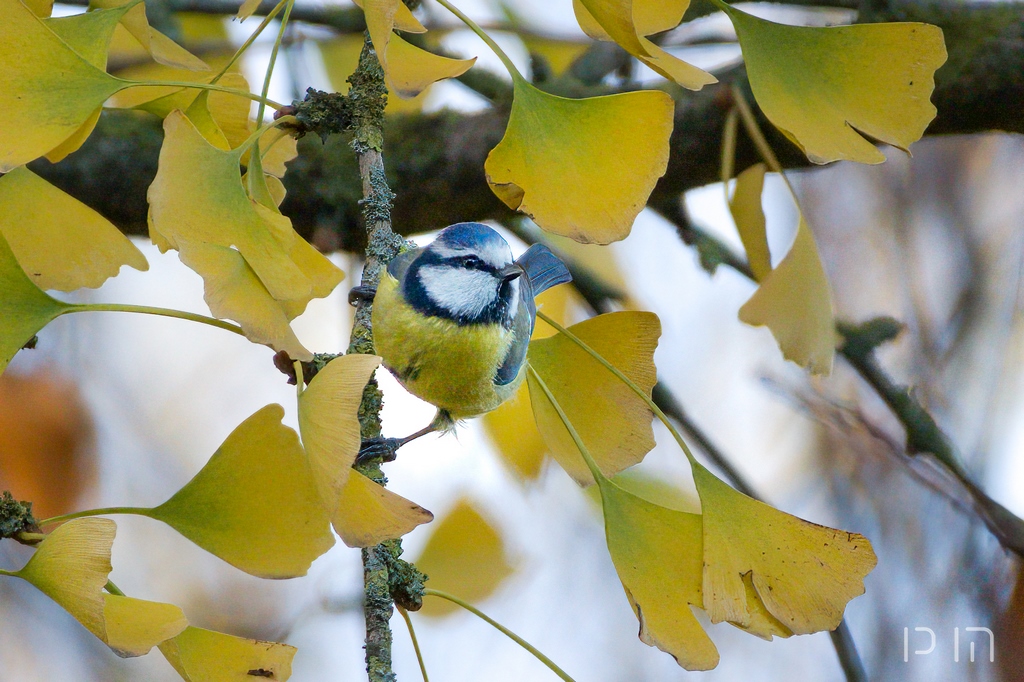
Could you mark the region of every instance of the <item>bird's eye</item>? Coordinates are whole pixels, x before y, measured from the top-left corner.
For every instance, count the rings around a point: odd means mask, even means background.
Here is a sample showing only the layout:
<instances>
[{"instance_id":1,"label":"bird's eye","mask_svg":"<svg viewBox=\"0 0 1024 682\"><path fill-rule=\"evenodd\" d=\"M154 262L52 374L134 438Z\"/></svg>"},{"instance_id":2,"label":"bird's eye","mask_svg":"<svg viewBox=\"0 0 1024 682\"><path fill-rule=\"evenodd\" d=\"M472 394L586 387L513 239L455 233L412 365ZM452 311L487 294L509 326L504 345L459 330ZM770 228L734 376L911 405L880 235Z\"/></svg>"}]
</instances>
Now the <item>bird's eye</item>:
<instances>
[{"instance_id":1,"label":"bird's eye","mask_svg":"<svg viewBox=\"0 0 1024 682\"><path fill-rule=\"evenodd\" d=\"M470 255L466 256L462 259L465 267L476 269L479 269L483 267L483 262L478 256Z\"/></svg>"}]
</instances>

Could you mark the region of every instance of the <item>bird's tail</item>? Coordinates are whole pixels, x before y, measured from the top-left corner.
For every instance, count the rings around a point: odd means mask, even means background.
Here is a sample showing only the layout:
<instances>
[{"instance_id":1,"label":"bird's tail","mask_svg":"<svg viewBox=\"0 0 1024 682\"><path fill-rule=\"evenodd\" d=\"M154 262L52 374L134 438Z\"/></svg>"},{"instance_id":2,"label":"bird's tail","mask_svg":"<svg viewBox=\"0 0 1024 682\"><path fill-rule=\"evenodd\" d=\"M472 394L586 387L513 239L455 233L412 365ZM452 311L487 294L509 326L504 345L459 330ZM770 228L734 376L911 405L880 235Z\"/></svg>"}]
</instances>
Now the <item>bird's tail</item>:
<instances>
[{"instance_id":1,"label":"bird's tail","mask_svg":"<svg viewBox=\"0 0 1024 682\"><path fill-rule=\"evenodd\" d=\"M516 262L522 267L532 286L533 296L538 295L547 289L556 285L571 282L572 276L563 261L544 245L534 244Z\"/></svg>"}]
</instances>

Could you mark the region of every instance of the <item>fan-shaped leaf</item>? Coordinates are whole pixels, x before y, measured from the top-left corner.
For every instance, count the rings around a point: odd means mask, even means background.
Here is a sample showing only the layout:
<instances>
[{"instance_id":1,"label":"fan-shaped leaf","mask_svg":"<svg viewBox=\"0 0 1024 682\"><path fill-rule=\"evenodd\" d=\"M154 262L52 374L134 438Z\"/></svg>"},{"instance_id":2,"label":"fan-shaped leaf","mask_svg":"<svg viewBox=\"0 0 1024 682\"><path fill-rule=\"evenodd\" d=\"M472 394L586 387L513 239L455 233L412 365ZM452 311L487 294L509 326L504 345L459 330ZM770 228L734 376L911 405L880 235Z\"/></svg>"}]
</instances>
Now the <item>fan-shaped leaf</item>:
<instances>
[{"instance_id":1,"label":"fan-shaped leaf","mask_svg":"<svg viewBox=\"0 0 1024 682\"><path fill-rule=\"evenodd\" d=\"M840 623L847 602L864 592L863 579L876 565L877 560L869 542L864 536L813 524L780 511L737 492L695 462L693 472L703 510L704 567L703 584L705 609L714 623L725 620L748 627L760 607L752 600L756 599L784 626L797 635L833 629ZM749 586L742 579L748 572L751 576Z\"/></svg>"},{"instance_id":2,"label":"fan-shaped leaf","mask_svg":"<svg viewBox=\"0 0 1024 682\"><path fill-rule=\"evenodd\" d=\"M95 211L36 175L23 166L0 177L0 231L6 239L19 264L39 288L70 291L83 287L97 288L108 278L117 275L121 266L126 265L142 271L148 270L148 263L140 251L112 224Z\"/></svg>"},{"instance_id":3,"label":"fan-shaped leaf","mask_svg":"<svg viewBox=\"0 0 1024 682\"><path fill-rule=\"evenodd\" d=\"M320 496L329 514L333 514L339 503L344 486L360 448L361 440L358 414L365 386L381 362L380 356L350 354L333 360L320 370L299 397L298 406L300 432Z\"/></svg>"},{"instance_id":4,"label":"fan-shaped leaf","mask_svg":"<svg viewBox=\"0 0 1024 682\"><path fill-rule=\"evenodd\" d=\"M689 4L688 0L675 0L668 2L656 0L574 0L574 8L581 27L592 37L602 40L614 40L625 50L662 75L682 86L694 90L699 90L705 85L717 82L714 76L675 57L644 36L672 28L677 25Z\"/></svg>"},{"instance_id":5,"label":"fan-shaped leaf","mask_svg":"<svg viewBox=\"0 0 1024 682\"><path fill-rule=\"evenodd\" d=\"M158 63L178 68L197 71L208 71L210 66L149 25L144 3L137 3L133 0L90 0L90 6L100 8L115 8L127 5L131 7L121 19L121 23Z\"/></svg>"},{"instance_id":6,"label":"fan-shaped leaf","mask_svg":"<svg viewBox=\"0 0 1024 682\"><path fill-rule=\"evenodd\" d=\"M280 423L284 413L280 405L269 405L252 415L232 432L202 470L167 502L149 511L148 515L169 525L193 542L242 570L259 577L284 578L304 575L313 560L328 550L335 543L329 527L329 518L319 496L308 461L295 432Z\"/></svg>"},{"instance_id":7,"label":"fan-shaped leaf","mask_svg":"<svg viewBox=\"0 0 1024 682\"><path fill-rule=\"evenodd\" d=\"M947 59L941 28L921 23L885 23L832 27L802 27L783 25L764 20L730 7L727 11L737 31L753 93L764 114L806 153L814 164L843 159L869 163L883 163L885 156L858 132L905 150L920 138L937 111L929 100L934 87L934 73Z\"/></svg>"},{"instance_id":8,"label":"fan-shaped leaf","mask_svg":"<svg viewBox=\"0 0 1024 682\"><path fill-rule=\"evenodd\" d=\"M285 682L291 677L291 663L296 651L294 647L284 644L240 638L222 633L189 626L179 635L163 643L159 648L171 665L186 682L252 682L263 679Z\"/></svg>"},{"instance_id":9,"label":"fan-shaped leaf","mask_svg":"<svg viewBox=\"0 0 1024 682\"><path fill-rule=\"evenodd\" d=\"M497 409L485 414L482 420L488 435L496 447L503 460L521 480L534 480L539 476L547 453L547 448L534 423L533 412L528 386L521 385L511 400L504 401Z\"/></svg>"},{"instance_id":10,"label":"fan-shaped leaf","mask_svg":"<svg viewBox=\"0 0 1024 682\"><path fill-rule=\"evenodd\" d=\"M0 327L0 373L4 371L15 354L29 342L36 333L54 319L71 307L48 296L35 285L21 268L5 238L0 232L0 320L4 320Z\"/></svg>"},{"instance_id":11,"label":"fan-shaped leaf","mask_svg":"<svg viewBox=\"0 0 1024 682\"><path fill-rule=\"evenodd\" d=\"M428 578L429 587L454 594L471 603L477 603L491 595L514 570L506 558L506 550L501 535L481 514L468 499L459 500L451 511L439 522L415 564ZM431 600L424 603L421 613L433 616L446 615L456 610L456 604L442 600Z\"/></svg>"},{"instance_id":12,"label":"fan-shaped leaf","mask_svg":"<svg viewBox=\"0 0 1024 682\"><path fill-rule=\"evenodd\" d=\"M654 446L651 409L628 386L570 339L560 334L553 337L532 341L527 360L553 394L605 475L612 475L639 462ZM605 314L572 326L569 330L627 376L649 395L656 381L653 355L660 332L660 322L655 314L629 311ZM555 459L580 485L588 485L594 481L569 433L544 393L529 376L530 394L537 426Z\"/></svg>"},{"instance_id":13,"label":"fan-shaped leaf","mask_svg":"<svg viewBox=\"0 0 1024 682\"><path fill-rule=\"evenodd\" d=\"M121 657L131 657L145 655L155 646L181 633L189 624L179 607L170 604L148 601L110 594L103 594L104 605L103 611L106 633L105 641L112 650Z\"/></svg>"},{"instance_id":14,"label":"fan-shaped leaf","mask_svg":"<svg viewBox=\"0 0 1024 682\"><path fill-rule=\"evenodd\" d=\"M795 240L790 251L780 264L765 277L758 289L739 311L739 319L747 324L767 326L773 333L785 357L817 374L829 374L832 368L836 339L832 309L831 291L811 232L801 215Z\"/></svg>"},{"instance_id":15,"label":"fan-shaped leaf","mask_svg":"<svg viewBox=\"0 0 1024 682\"><path fill-rule=\"evenodd\" d=\"M366 0L363 4L368 29L377 55L384 70L388 87L402 98L414 97L434 82L460 75L472 67L477 58L465 60L448 58L435 55L413 45L393 33L393 29L398 26L400 14L403 24L417 30L422 28L400 0ZM408 21L411 17L415 25ZM404 13L398 8L404 8Z\"/></svg>"},{"instance_id":16,"label":"fan-shaped leaf","mask_svg":"<svg viewBox=\"0 0 1024 682\"><path fill-rule=\"evenodd\" d=\"M433 513L381 486L357 471L352 471L344 483L339 502L332 519L333 527L348 547L369 547L391 539L396 539L408 533L416 527L433 520Z\"/></svg>"},{"instance_id":17,"label":"fan-shaped leaf","mask_svg":"<svg viewBox=\"0 0 1024 682\"><path fill-rule=\"evenodd\" d=\"M0 93L0 172L7 172L49 152L70 138L93 116L106 99L125 85L90 63L78 54L47 27L39 17L18 0L0 0L0 16L5 17L0 25Z\"/></svg>"},{"instance_id":18,"label":"fan-shaped leaf","mask_svg":"<svg viewBox=\"0 0 1024 682\"><path fill-rule=\"evenodd\" d=\"M718 664L719 656L716 648L695 617L690 606L702 607L702 535L700 515L673 510L654 504L626 491L607 479L599 479L609 551L628 598L641 625L640 640L670 654L687 670L710 670Z\"/></svg>"},{"instance_id":19,"label":"fan-shaped leaf","mask_svg":"<svg viewBox=\"0 0 1024 682\"><path fill-rule=\"evenodd\" d=\"M99 518L84 518L69 521L51 532L39 545L36 552L22 569L14 574L29 582L60 605L120 656L125 657L144 655L154 646L182 631L188 625L180 609L176 606L105 594L103 590L111 570L110 553L116 530L115 522Z\"/></svg>"},{"instance_id":20,"label":"fan-shaped leaf","mask_svg":"<svg viewBox=\"0 0 1024 682\"><path fill-rule=\"evenodd\" d=\"M582 99L568 99L544 93L518 77L514 79L515 94L510 119L503 139L489 154L484 166L491 189L510 207L531 216L544 230L583 242L607 243L625 238L667 165L669 137L673 126L673 101L665 92L643 91Z\"/></svg>"}]
</instances>

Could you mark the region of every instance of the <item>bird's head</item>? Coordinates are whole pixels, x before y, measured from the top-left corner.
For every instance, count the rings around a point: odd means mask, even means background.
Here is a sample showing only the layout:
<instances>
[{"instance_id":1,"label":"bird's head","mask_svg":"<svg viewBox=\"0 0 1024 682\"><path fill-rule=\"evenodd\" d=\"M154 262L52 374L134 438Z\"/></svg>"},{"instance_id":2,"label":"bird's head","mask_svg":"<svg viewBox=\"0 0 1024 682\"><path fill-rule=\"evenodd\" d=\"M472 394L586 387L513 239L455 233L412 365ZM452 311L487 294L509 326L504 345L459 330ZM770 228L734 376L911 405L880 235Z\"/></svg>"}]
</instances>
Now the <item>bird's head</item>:
<instances>
[{"instance_id":1,"label":"bird's head","mask_svg":"<svg viewBox=\"0 0 1024 682\"><path fill-rule=\"evenodd\" d=\"M443 229L409 266L403 284L403 293L408 303L424 314L449 319L461 324L501 324L510 329L517 313L520 297L520 280L524 270L514 262L509 244L494 229L479 223L459 223Z\"/></svg>"}]
</instances>

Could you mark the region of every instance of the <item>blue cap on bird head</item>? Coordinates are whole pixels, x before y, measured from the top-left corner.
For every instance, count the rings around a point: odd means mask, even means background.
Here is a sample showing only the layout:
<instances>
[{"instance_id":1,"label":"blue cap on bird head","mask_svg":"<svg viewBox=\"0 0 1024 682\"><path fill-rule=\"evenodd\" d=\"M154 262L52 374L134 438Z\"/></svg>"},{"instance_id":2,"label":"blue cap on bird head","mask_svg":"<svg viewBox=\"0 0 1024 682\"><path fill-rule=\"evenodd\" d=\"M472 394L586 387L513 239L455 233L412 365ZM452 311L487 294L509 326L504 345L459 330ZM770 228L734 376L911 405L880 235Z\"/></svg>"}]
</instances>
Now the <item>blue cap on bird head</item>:
<instances>
[{"instance_id":1,"label":"blue cap on bird head","mask_svg":"<svg viewBox=\"0 0 1024 682\"><path fill-rule=\"evenodd\" d=\"M511 264L513 260L511 249L507 242L497 231L482 223L466 222L451 225L442 230L428 248L442 258L454 257L467 252L474 253L491 266L498 268Z\"/></svg>"}]
</instances>

